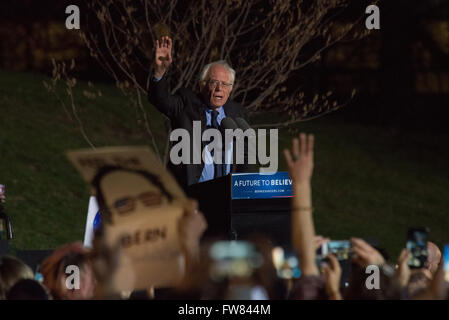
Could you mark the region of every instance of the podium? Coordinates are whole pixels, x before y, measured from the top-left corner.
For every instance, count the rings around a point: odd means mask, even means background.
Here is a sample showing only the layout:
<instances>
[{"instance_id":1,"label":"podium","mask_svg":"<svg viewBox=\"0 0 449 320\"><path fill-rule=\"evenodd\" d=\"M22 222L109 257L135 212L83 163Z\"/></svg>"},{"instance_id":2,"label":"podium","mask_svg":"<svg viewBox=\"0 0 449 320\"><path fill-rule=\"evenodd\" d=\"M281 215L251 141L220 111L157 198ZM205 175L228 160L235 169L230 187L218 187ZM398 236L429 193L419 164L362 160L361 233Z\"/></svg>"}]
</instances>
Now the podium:
<instances>
[{"instance_id":1,"label":"podium","mask_svg":"<svg viewBox=\"0 0 449 320\"><path fill-rule=\"evenodd\" d=\"M279 172L270 175L255 173L235 173L216 179L189 186L186 192L190 198L198 199L199 207L205 216L208 226L205 237L225 238L232 240L245 240L254 235L263 235L269 237L275 245L290 246L291 242L291 207L292 185L287 172Z\"/></svg>"}]
</instances>

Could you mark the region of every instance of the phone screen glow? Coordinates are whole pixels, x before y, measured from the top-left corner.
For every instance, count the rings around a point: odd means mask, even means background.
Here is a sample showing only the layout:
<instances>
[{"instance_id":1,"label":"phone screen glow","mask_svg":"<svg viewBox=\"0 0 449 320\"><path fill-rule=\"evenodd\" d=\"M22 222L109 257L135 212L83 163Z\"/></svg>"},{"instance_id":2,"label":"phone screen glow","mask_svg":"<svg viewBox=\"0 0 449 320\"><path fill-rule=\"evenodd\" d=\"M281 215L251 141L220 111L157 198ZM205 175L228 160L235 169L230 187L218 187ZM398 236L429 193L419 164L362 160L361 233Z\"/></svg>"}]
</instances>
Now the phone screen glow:
<instances>
[{"instance_id":1,"label":"phone screen glow","mask_svg":"<svg viewBox=\"0 0 449 320\"><path fill-rule=\"evenodd\" d=\"M449 282L449 244L446 244L443 251L444 263L445 280L448 282Z\"/></svg>"}]
</instances>

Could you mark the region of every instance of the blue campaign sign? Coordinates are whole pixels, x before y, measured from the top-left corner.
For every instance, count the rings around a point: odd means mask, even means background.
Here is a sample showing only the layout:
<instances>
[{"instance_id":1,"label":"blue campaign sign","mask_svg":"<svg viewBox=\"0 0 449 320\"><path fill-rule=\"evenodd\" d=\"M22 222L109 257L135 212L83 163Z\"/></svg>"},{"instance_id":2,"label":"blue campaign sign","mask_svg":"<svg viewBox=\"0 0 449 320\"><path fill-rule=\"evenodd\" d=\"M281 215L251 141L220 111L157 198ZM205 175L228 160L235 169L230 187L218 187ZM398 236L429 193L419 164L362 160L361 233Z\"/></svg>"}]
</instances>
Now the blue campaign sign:
<instances>
[{"instance_id":1,"label":"blue campaign sign","mask_svg":"<svg viewBox=\"0 0 449 320\"><path fill-rule=\"evenodd\" d=\"M292 182L287 172L278 172L271 175L267 175L255 173L240 173L232 175L232 199L263 199L287 197L292 197Z\"/></svg>"}]
</instances>

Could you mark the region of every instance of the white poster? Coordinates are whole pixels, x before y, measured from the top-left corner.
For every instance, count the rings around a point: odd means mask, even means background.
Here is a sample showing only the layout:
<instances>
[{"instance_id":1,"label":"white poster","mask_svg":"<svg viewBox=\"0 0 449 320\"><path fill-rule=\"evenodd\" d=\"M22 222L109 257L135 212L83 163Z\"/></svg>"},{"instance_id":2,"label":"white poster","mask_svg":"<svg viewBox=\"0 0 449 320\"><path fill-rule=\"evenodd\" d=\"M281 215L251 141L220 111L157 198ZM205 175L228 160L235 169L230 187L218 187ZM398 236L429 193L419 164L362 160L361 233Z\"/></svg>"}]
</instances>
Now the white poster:
<instances>
[{"instance_id":1,"label":"white poster","mask_svg":"<svg viewBox=\"0 0 449 320\"><path fill-rule=\"evenodd\" d=\"M100 214L99 211L99 207L96 198L92 195L89 200L88 206L88 210L85 229L84 239L84 243L83 243L85 247L92 248L92 244L94 235L94 223L96 216L98 220L98 218Z\"/></svg>"}]
</instances>

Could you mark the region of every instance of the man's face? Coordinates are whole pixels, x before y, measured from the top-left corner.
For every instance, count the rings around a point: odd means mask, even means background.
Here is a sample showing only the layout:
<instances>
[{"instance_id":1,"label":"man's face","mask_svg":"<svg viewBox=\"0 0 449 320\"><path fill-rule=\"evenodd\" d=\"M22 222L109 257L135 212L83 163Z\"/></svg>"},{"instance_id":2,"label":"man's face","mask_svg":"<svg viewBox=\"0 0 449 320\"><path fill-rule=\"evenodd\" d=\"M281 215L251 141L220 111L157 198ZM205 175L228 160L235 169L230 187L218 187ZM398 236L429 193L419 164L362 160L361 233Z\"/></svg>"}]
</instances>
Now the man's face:
<instances>
[{"instance_id":1,"label":"man's face","mask_svg":"<svg viewBox=\"0 0 449 320\"><path fill-rule=\"evenodd\" d=\"M201 90L204 98L207 103L214 109L218 108L224 105L228 99L232 88L231 77L230 73L224 66L218 65L213 65L209 70L206 79L206 81L201 84Z\"/></svg>"}]
</instances>

